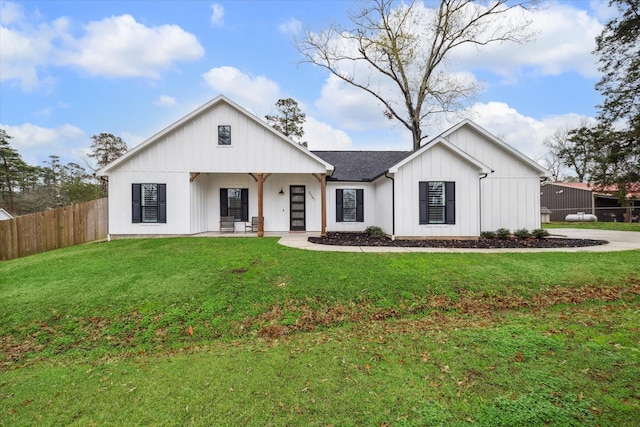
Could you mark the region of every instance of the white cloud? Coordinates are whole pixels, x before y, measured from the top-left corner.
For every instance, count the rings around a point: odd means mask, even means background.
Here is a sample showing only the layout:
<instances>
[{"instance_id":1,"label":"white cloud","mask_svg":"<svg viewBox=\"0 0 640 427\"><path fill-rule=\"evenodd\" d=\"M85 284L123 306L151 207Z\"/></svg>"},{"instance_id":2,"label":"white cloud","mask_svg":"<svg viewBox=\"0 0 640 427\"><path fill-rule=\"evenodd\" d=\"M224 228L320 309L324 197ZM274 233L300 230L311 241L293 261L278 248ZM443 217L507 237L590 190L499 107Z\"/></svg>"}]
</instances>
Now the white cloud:
<instances>
[{"instance_id":1,"label":"white cloud","mask_svg":"<svg viewBox=\"0 0 640 427\"><path fill-rule=\"evenodd\" d=\"M477 103L469 108L458 117L449 121L444 121L439 124L441 132L458 122L461 118L466 117L478 124L494 135L534 160L540 159L547 153L547 149L543 146L544 139L552 135L558 128L566 126L573 127L578 127L582 120L594 121L594 119L587 116L571 113L545 117L541 119L537 119L523 115L505 103L499 102L491 102L487 103Z\"/></svg>"},{"instance_id":2,"label":"white cloud","mask_svg":"<svg viewBox=\"0 0 640 427\"><path fill-rule=\"evenodd\" d=\"M533 12L528 12L532 21L531 29L538 32L534 40L524 44L504 43L494 43L481 47L467 45L457 49L451 59L457 69L484 69L492 71L509 79L513 79L523 72L532 72L542 75L556 75L573 71L590 78L597 75L594 57L591 52L595 49L595 37L602 31L602 24L594 16L572 4L560 4L554 3Z\"/></svg>"},{"instance_id":3,"label":"white cloud","mask_svg":"<svg viewBox=\"0 0 640 427\"><path fill-rule=\"evenodd\" d=\"M307 116L304 126L305 133L302 140L308 142L308 148L311 150L348 150L353 148L353 142L348 134L341 130L337 129L326 123L321 122L312 117Z\"/></svg>"},{"instance_id":4,"label":"white cloud","mask_svg":"<svg viewBox=\"0 0 640 427\"><path fill-rule=\"evenodd\" d=\"M8 6L3 3L2 25L0 29L0 80L18 81L24 91L32 90L53 79L46 74L49 66L71 66L79 68L91 75L111 77L142 77L159 78L161 71L173 68L176 62L196 60L204 55L204 49L195 36L174 25L166 25L149 27L139 23L130 15L124 15L91 22L84 26L85 33L79 39L73 36L69 19L62 17L47 23L32 23L26 21L17 6ZM9 10L8 16L4 15L5 10Z\"/></svg>"},{"instance_id":5,"label":"white cloud","mask_svg":"<svg viewBox=\"0 0 640 427\"><path fill-rule=\"evenodd\" d=\"M302 23L298 20L294 18L290 18L290 19L283 23L279 25L278 29L282 33L290 35L296 35L302 33Z\"/></svg>"},{"instance_id":6,"label":"white cloud","mask_svg":"<svg viewBox=\"0 0 640 427\"><path fill-rule=\"evenodd\" d=\"M6 130L7 134L13 137L10 141L12 147L18 151L25 162L32 165L36 165L47 159L49 155L58 155L64 159L74 157L74 153L79 147L89 145L88 138L83 130L75 126L68 124L53 128L48 128L28 123L16 126L2 124L0 127ZM73 158L65 161L74 161L78 162L79 159Z\"/></svg>"},{"instance_id":7,"label":"white cloud","mask_svg":"<svg viewBox=\"0 0 640 427\"><path fill-rule=\"evenodd\" d=\"M163 107L170 107L175 105L176 103L176 99L170 96L166 95L162 95L158 97L154 103L155 105Z\"/></svg>"},{"instance_id":8,"label":"white cloud","mask_svg":"<svg viewBox=\"0 0 640 427\"><path fill-rule=\"evenodd\" d=\"M111 77L143 77L158 78L161 70L172 68L176 61L191 61L204 56L204 49L193 34L186 32L176 25L165 25L154 27L148 27L139 23L129 14L91 22L85 26L86 33L84 37L71 42L72 50L61 57L60 64L77 66L92 75Z\"/></svg>"},{"instance_id":9,"label":"white cloud","mask_svg":"<svg viewBox=\"0 0 640 427\"><path fill-rule=\"evenodd\" d=\"M6 1L0 2L0 24L7 25L17 22L24 20L24 14L21 7L16 3Z\"/></svg>"},{"instance_id":10,"label":"white cloud","mask_svg":"<svg viewBox=\"0 0 640 427\"><path fill-rule=\"evenodd\" d=\"M220 27L224 25L224 7L216 3L215 3L211 5L212 12L211 19L211 24L215 27Z\"/></svg>"},{"instance_id":11,"label":"white cloud","mask_svg":"<svg viewBox=\"0 0 640 427\"><path fill-rule=\"evenodd\" d=\"M207 85L219 94L223 94L248 109L255 112L259 116L266 114L277 100L282 97L281 91L278 84L264 76L252 76L244 73L236 68L228 66L224 66L211 69L202 75Z\"/></svg>"}]
</instances>

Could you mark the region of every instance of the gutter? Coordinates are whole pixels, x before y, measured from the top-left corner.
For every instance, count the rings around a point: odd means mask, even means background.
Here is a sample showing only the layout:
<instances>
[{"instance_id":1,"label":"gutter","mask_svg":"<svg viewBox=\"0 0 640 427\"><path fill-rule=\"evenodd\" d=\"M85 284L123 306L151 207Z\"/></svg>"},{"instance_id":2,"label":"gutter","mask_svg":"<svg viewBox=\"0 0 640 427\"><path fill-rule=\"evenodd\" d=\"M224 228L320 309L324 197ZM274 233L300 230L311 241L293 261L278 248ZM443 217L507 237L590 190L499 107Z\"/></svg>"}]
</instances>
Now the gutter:
<instances>
[{"instance_id":1,"label":"gutter","mask_svg":"<svg viewBox=\"0 0 640 427\"><path fill-rule=\"evenodd\" d=\"M391 237L392 241L395 240L395 182L394 178L388 175L389 171L388 170L384 172L384 176L392 181L392 235Z\"/></svg>"},{"instance_id":2,"label":"gutter","mask_svg":"<svg viewBox=\"0 0 640 427\"><path fill-rule=\"evenodd\" d=\"M482 173L482 175L479 179L479 224L480 232L482 232L482 191L481 180L486 178L489 174L490 173ZM491 173L495 172L492 169Z\"/></svg>"}]
</instances>

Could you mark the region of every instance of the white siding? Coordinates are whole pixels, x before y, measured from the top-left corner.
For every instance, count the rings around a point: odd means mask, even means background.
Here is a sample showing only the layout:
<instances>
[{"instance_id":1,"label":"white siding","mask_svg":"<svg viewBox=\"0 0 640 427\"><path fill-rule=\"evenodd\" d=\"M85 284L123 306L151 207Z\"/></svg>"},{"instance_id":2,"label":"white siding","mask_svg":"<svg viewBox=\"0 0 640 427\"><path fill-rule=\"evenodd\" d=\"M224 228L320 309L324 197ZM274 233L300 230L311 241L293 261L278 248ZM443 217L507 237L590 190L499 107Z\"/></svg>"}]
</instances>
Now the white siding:
<instances>
[{"instance_id":1,"label":"white siding","mask_svg":"<svg viewBox=\"0 0 640 427\"><path fill-rule=\"evenodd\" d=\"M512 231L523 228L530 230L540 228L540 182L538 177L517 177L503 178L490 176L481 181L482 195L482 231L494 231L500 228L506 228Z\"/></svg>"},{"instance_id":2,"label":"white siding","mask_svg":"<svg viewBox=\"0 0 640 427\"><path fill-rule=\"evenodd\" d=\"M497 144L477 132L469 126L463 126L445 138L451 143L488 166L494 171L481 181L481 231L494 231L499 228L506 228L512 231L523 228L530 230L540 228L540 171L536 170Z\"/></svg>"},{"instance_id":3,"label":"white siding","mask_svg":"<svg viewBox=\"0 0 640 427\"><path fill-rule=\"evenodd\" d=\"M369 226L377 226L376 198L377 198L375 186L370 183L364 183L360 182L356 183L344 182L327 182L327 231L350 232L362 232ZM364 216L364 222L336 222L336 189L363 189Z\"/></svg>"},{"instance_id":4,"label":"white siding","mask_svg":"<svg viewBox=\"0 0 640 427\"><path fill-rule=\"evenodd\" d=\"M225 103L221 103L199 115L130 158L118 166L116 170L137 171L163 171L235 173L240 172L302 173L308 172L319 173L326 172L325 168L317 161L295 146L264 127L234 108ZM218 125L231 125L231 146L218 145Z\"/></svg>"},{"instance_id":5,"label":"white siding","mask_svg":"<svg viewBox=\"0 0 640 427\"><path fill-rule=\"evenodd\" d=\"M191 233L190 214L189 173L143 172L114 172L109 177L109 234L114 235L182 235ZM167 198L167 222L163 224L147 223L132 223L132 183L149 183L166 184Z\"/></svg>"},{"instance_id":6,"label":"white siding","mask_svg":"<svg viewBox=\"0 0 640 427\"><path fill-rule=\"evenodd\" d=\"M393 235L393 212L392 214L393 205L392 196L393 192L392 187L394 182L390 179L385 177L380 177L375 183L376 201L375 199L376 222L374 225L381 227L384 232L389 235Z\"/></svg>"},{"instance_id":7,"label":"white siding","mask_svg":"<svg viewBox=\"0 0 640 427\"><path fill-rule=\"evenodd\" d=\"M406 236L421 237L477 237L480 233L479 208L479 172L476 166L471 164L441 145L439 145L425 151L419 156L401 167L395 175L396 207L396 235L400 237ZM435 225L419 224L419 185L420 181L455 181L456 202L455 213L455 224L441 224Z\"/></svg>"}]
</instances>

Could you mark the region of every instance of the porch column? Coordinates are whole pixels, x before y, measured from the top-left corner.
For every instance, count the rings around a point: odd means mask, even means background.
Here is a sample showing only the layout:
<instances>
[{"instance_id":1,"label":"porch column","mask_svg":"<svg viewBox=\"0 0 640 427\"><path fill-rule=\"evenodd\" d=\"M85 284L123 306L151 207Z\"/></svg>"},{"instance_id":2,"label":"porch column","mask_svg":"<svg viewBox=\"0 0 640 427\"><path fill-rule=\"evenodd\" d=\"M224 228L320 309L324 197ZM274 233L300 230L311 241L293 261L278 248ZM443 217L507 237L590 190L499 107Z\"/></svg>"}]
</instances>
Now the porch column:
<instances>
[{"instance_id":1,"label":"porch column","mask_svg":"<svg viewBox=\"0 0 640 427\"><path fill-rule=\"evenodd\" d=\"M322 208L321 217L321 236L326 238L326 209L327 205L326 196L326 172L321 175L321 210Z\"/></svg>"},{"instance_id":2,"label":"porch column","mask_svg":"<svg viewBox=\"0 0 640 427\"><path fill-rule=\"evenodd\" d=\"M270 173L264 174L261 172L257 174L257 180L256 178L258 189L258 230L257 234L259 238L264 236L264 228L263 205L263 184L266 179L272 174Z\"/></svg>"},{"instance_id":3,"label":"porch column","mask_svg":"<svg viewBox=\"0 0 640 427\"><path fill-rule=\"evenodd\" d=\"M314 173L312 175L316 178L321 185L321 236L326 238L326 179L327 173L318 174Z\"/></svg>"}]
</instances>

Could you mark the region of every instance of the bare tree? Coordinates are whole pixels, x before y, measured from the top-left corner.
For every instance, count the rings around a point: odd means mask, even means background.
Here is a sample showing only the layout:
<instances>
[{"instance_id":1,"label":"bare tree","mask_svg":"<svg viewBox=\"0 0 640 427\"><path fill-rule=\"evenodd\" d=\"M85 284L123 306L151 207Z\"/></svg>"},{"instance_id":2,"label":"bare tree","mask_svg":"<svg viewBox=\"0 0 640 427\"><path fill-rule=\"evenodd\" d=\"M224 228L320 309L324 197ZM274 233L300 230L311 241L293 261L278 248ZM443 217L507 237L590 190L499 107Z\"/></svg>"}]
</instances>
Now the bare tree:
<instances>
[{"instance_id":1,"label":"bare tree","mask_svg":"<svg viewBox=\"0 0 640 427\"><path fill-rule=\"evenodd\" d=\"M451 73L445 65L452 52L465 45L479 46L503 42L526 42L534 35L529 29L530 20L522 12L535 5L536 1L514 1L502 0L484 1L462 0L442 0L436 9L426 9L421 1L411 0L407 3L390 0L370 0L360 11L350 16L354 29L344 29L334 25L320 33L306 32L304 39L297 42L298 49L306 62L325 68L342 81L368 92L383 104L385 117L400 121L412 134L414 150L418 149L424 137L422 127L431 115L458 111L477 91L477 82L460 73Z\"/></svg>"}]
</instances>

